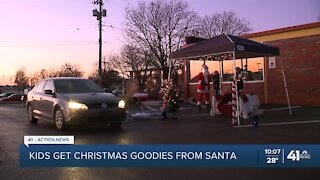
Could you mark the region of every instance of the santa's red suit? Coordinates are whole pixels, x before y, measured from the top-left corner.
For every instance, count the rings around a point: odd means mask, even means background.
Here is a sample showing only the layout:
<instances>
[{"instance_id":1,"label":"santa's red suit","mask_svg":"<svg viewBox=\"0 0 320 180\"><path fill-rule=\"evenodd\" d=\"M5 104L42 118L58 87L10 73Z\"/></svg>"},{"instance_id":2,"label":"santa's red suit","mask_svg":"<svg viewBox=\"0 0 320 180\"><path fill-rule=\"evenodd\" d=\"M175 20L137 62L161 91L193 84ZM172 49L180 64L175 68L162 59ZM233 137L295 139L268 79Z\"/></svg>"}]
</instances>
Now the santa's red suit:
<instances>
[{"instance_id":1,"label":"santa's red suit","mask_svg":"<svg viewBox=\"0 0 320 180\"><path fill-rule=\"evenodd\" d=\"M210 72L209 74L208 68L205 64L202 68L202 72L200 73L199 74L197 80L197 91L198 95L197 99L199 107L199 111L201 107L201 105L200 107L203 97L205 98L205 103L208 107L209 105L210 85L211 77Z\"/></svg>"}]
</instances>

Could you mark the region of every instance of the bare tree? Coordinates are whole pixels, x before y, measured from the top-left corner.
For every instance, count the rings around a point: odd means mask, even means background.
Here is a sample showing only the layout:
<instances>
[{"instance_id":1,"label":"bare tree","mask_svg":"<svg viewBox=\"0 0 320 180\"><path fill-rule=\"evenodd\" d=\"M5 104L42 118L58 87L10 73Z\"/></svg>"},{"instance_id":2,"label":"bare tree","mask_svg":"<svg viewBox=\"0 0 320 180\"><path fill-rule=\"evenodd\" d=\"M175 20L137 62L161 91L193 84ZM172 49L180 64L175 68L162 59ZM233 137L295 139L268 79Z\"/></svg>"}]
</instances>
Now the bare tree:
<instances>
[{"instance_id":1,"label":"bare tree","mask_svg":"<svg viewBox=\"0 0 320 180\"><path fill-rule=\"evenodd\" d=\"M37 71L33 73L30 77L30 85L34 85L38 83L40 80L45 79L51 77L57 77L59 71L54 68L50 68L49 70L43 68L39 71Z\"/></svg>"},{"instance_id":2,"label":"bare tree","mask_svg":"<svg viewBox=\"0 0 320 180\"><path fill-rule=\"evenodd\" d=\"M171 53L179 48L184 39L184 37L191 33L196 26L197 18L198 17L196 13L188 8L188 4L182 1L176 0L161 1L159 0L153 0L150 2L139 2L137 7L130 7L126 9L126 20L125 33L129 42L138 46L142 49L147 49L153 54L155 58L153 62L154 66L163 70L164 78L168 77L168 60Z\"/></svg>"},{"instance_id":3,"label":"bare tree","mask_svg":"<svg viewBox=\"0 0 320 180\"><path fill-rule=\"evenodd\" d=\"M146 71L150 68L154 67L152 64L155 58L154 57L153 53L152 53L148 50L144 50L139 48L139 47L131 45L124 45L121 50L121 51L120 55L114 55L109 57L109 65L114 68L113 69L118 71L123 74L127 74L130 70L131 71L135 74L135 78L137 81L139 89L144 89L145 84L147 80L147 78Z\"/></svg>"},{"instance_id":4,"label":"bare tree","mask_svg":"<svg viewBox=\"0 0 320 180\"><path fill-rule=\"evenodd\" d=\"M39 75L38 75L40 79L44 79L50 77L50 76L47 70L43 68L43 69L40 70Z\"/></svg>"},{"instance_id":5,"label":"bare tree","mask_svg":"<svg viewBox=\"0 0 320 180\"><path fill-rule=\"evenodd\" d=\"M55 77L58 76L58 72L60 71L52 69L49 70L42 68L40 71L35 73L34 76L37 76L39 79L40 80L51 77Z\"/></svg>"},{"instance_id":6,"label":"bare tree","mask_svg":"<svg viewBox=\"0 0 320 180\"><path fill-rule=\"evenodd\" d=\"M15 80L14 83L17 84L17 85L19 89L23 89L27 87L28 85L28 81L29 79L26 74L25 69L26 68L21 68L16 72L15 76Z\"/></svg>"},{"instance_id":7,"label":"bare tree","mask_svg":"<svg viewBox=\"0 0 320 180\"><path fill-rule=\"evenodd\" d=\"M69 63L65 63L65 64L61 66L60 70L57 72L56 73L57 76L62 77L82 77L83 75L83 71L81 71L79 67L75 65L73 65Z\"/></svg>"},{"instance_id":8,"label":"bare tree","mask_svg":"<svg viewBox=\"0 0 320 180\"><path fill-rule=\"evenodd\" d=\"M253 30L250 26L250 24L246 19L237 17L237 16L234 12L230 11L225 11L222 13L217 13L210 16L206 15L207 16L202 17L199 23L198 30L199 35L205 38L211 38L218 35L224 34L239 35L247 33Z\"/></svg>"},{"instance_id":9,"label":"bare tree","mask_svg":"<svg viewBox=\"0 0 320 180\"><path fill-rule=\"evenodd\" d=\"M103 78L101 80L98 72L99 64L98 62L94 63L94 67L95 67L91 74L89 75L88 79L89 79L100 85L101 87L113 89L114 88L121 83L121 78L119 74L120 71L121 73L121 64L114 64L116 65L111 64L112 60L112 59L117 58L117 55L111 55L107 57L109 58L103 57L103 58L102 64L103 62L102 70L101 74Z\"/></svg>"},{"instance_id":10,"label":"bare tree","mask_svg":"<svg viewBox=\"0 0 320 180\"><path fill-rule=\"evenodd\" d=\"M37 71L33 73L30 77L30 85L32 86L38 83L41 79L39 75L39 71Z\"/></svg>"}]
</instances>

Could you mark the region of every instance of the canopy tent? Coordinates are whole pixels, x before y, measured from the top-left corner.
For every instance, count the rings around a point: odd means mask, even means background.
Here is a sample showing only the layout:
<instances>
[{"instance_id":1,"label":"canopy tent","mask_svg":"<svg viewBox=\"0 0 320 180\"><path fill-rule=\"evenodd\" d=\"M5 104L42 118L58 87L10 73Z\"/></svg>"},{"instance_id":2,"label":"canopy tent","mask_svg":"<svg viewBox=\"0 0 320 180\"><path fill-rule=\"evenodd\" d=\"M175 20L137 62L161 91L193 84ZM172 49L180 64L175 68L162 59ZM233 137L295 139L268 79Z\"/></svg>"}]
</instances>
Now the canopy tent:
<instances>
[{"instance_id":1,"label":"canopy tent","mask_svg":"<svg viewBox=\"0 0 320 180\"><path fill-rule=\"evenodd\" d=\"M170 55L170 59L183 60L195 60L199 59L204 60L214 61L233 60L233 70L235 75L235 59L239 59L259 57L277 56L281 54L278 48L270 46L257 42L246 39L236 36L231 35L223 34L210 39L201 41L197 43L184 48L178 50L174 52ZM238 106L238 94L236 99L238 126L240 123L239 119ZM288 98L289 110L290 108L290 103ZM170 71L169 74L170 77Z\"/></svg>"},{"instance_id":2,"label":"canopy tent","mask_svg":"<svg viewBox=\"0 0 320 180\"><path fill-rule=\"evenodd\" d=\"M280 55L279 48L273 47L260 43L239 37L230 35L223 34L210 39L201 41L195 44L182 49L178 50L171 54L170 59L199 59L199 58L212 60L211 59L213 56L220 55L228 53L235 53L235 59L251 58L255 57L276 56ZM219 59L212 59L217 60Z\"/></svg>"}]
</instances>

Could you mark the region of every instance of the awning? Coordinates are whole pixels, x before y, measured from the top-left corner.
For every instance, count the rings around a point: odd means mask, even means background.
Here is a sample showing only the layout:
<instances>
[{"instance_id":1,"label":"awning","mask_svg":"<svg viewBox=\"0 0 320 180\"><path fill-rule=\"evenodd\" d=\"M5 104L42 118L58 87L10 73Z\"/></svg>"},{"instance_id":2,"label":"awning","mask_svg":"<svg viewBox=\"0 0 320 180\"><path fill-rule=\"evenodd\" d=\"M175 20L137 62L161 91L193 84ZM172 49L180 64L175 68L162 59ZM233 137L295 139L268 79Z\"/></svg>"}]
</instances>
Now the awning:
<instances>
[{"instance_id":1,"label":"awning","mask_svg":"<svg viewBox=\"0 0 320 180\"><path fill-rule=\"evenodd\" d=\"M178 50L171 54L170 59L197 59L202 58L209 59L213 56L226 54L235 52L235 58L238 59L258 57L272 56L276 56L280 55L279 48L274 47L246 39L237 36L227 35L223 34L210 39L201 41L193 45ZM210 59L213 60L215 59Z\"/></svg>"}]
</instances>

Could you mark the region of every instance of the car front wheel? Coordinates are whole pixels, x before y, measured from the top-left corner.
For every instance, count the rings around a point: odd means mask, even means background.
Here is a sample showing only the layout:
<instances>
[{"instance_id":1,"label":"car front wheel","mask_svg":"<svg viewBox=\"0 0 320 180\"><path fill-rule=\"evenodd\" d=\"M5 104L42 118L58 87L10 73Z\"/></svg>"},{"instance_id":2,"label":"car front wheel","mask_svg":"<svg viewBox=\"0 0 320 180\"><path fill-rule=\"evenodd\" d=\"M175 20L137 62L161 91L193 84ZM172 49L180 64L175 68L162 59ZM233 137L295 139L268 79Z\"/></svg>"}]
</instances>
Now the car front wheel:
<instances>
[{"instance_id":1,"label":"car front wheel","mask_svg":"<svg viewBox=\"0 0 320 180\"><path fill-rule=\"evenodd\" d=\"M28 115L28 119L30 123L36 124L37 123L38 119L34 117L34 112L33 114L34 109L30 104L27 109Z\"/></svg>"},{"instance_id":2,"label":"car front wheel","mask_svg":"<svg viewBox=\"0 0 320 180\"><path fill-rule=\"evenodd\" d=\"M66 127L65 121L62 110L59 108L58 107L55 111L54 115L54 119L55 125L58 130L63 131Z\"/></svg>"}]
</instances>

